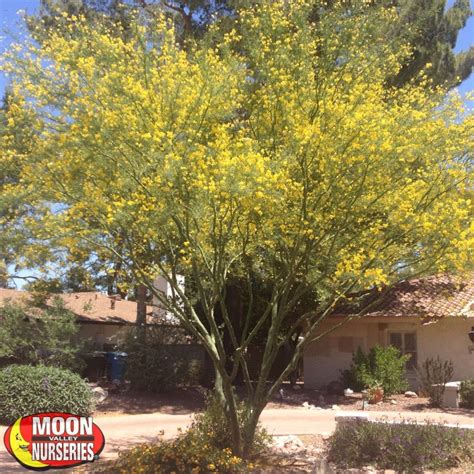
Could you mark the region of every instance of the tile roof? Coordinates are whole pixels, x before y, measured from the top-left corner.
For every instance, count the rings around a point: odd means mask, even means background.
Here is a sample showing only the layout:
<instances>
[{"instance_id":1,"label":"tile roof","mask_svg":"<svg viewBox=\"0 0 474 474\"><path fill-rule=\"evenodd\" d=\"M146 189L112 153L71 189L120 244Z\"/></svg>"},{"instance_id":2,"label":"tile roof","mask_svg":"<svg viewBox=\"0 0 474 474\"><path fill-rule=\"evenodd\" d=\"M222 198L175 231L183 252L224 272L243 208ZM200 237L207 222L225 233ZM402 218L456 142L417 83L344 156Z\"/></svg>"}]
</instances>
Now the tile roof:
<instances>
[{"instance_id":1,"label":"tile roof","mask_svg":"<svg viewBox=\"0 0 474 474\"><path fill-rule=\"evenodd\" d=\"M441 275L403 281L391 288L381 302L368 316L438 318L449 316L467 316L474 317L474 273L467 278L462 279L446 275Z\"/></svg>"},{"instance_id":2,"label":"tile roof","mask_svg":"<svg viewBox=\"0 0 474 474\"><path fill-rule=\"evenodd\" d=\"M99 292L78 292L76 293L68 293L57 295L63 299L65 306L77 316L79 321L84 322L101 322L111 324L128 324L135 323L138 303L122 299L115 299L109 296ZM10 289L0 289L0 306L3 306L5 300L10 300L16 302L23 302L27 304L31 297L31 294L25 291ZM153 310L152 306L148 304L147 309L148 322L151 321Z\"/></svg>"},{"instance_id":3,"label":"tile roof","mask_svg":"<svg viewBox=\"0 0 474 474\"><path fill-rule=\"evenodd\" d=\"M90 322L127 323L135 323L137 311L137 302L122 299L118 299L99 292L79 292L60 295L65 303L66 307L78 316L80 321ZM147 317L151 317L153 311L151 306L147 304Z\"/></svg>"},{"instance_id":4,"label":"tile roof","mask_svg":"<svg viewBox=\"0 0 474 474\"><path fill-rule=\"evenodd\" d=\"M446 316L458 316L462 315L474 317L474 274L468 278L462 280L447 275L435 276L404 281L391 288L380 303L366 316L373 317L411 317L438 318ZM81 292L58 295L64 300L66 307L78 316L79 321L124 324L134 323L136 319L136 302L124 300L116 300L114 305L110 296L97 292ZM7 300L28 302L31 296L28 292L12 289L0 289L0 306ZM153 306L147 305L147 316L148 322L157 321L153 317ZM162 317L160 323L173 323ZM336 311L337 314L347 314L347 311Z\"/></svg>"}]
</instances>

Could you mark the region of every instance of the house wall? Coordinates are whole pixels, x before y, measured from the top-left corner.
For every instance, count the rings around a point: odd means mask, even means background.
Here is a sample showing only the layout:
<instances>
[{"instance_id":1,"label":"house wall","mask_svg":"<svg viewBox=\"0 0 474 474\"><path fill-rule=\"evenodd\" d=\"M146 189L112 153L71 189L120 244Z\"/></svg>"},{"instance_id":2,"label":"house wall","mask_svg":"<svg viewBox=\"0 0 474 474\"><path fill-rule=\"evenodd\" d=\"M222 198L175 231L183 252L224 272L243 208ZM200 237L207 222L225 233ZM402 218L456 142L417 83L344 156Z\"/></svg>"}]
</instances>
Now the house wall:
<instances>
[{"instance_id":1,"label":"house wall","mask_svg":"<svg viewBox=\"0 0 474 474\"><path fill-rule=\"evenodd\" d=\"M306 388L321 388L331 382L339 379L341 370L349 368L352 358L352 353L360 346L365 352L376 344L388 345L390 332L415 332L417 339L417 350L418 364L422 363L426 358L439 356L445 360L452 360L455 368L453 380L461 380L474 377L474 344L469 341L468 332L474 324L474 318L447 318L432 324L422 325L418 319L412 318L368 318L364 320L349 322L322 339L308 345L304 355L304 380ZM341 320L324 321L315 335L319 334L332 327ZM407 371L407 377L411 387L417 389L416 375L414 371Z\"/></svg>"},{"instance_id":2,"label":"house wall","mask_svg":"<svg viewBox=\"0 0 474 474\"><path fill-rule=\"evenodd\" d=\"M474 325L474 318L447 318L437 323L423 326L419 332L419 342L422 357L418 360L422 361L429 357L434 357L438 356L442 359L447 360L452 360L454 364L454 371L453 380L457 381L468 379L474 379L474 345L468 337L468 333Z\"/></svg>"},{"instance_id":3,"label":"house wall","mask_svg":"<svg viewBox=\"0 0 474 474\"><path fill-rule=\"evenodd\" d=\"M361 322L352 322L345 325L319 340L310 344L305 351L304 356L304 376L305 388L319 388L339 378L340 371L349 367L352 359L352 354L359 346L366 351L370 344L376 344L376 336L373 330L368 331L368 325ZM315 335L322 333L335 325L326 321L321 324L318 331Z\"/></svg>"}]
</instances>

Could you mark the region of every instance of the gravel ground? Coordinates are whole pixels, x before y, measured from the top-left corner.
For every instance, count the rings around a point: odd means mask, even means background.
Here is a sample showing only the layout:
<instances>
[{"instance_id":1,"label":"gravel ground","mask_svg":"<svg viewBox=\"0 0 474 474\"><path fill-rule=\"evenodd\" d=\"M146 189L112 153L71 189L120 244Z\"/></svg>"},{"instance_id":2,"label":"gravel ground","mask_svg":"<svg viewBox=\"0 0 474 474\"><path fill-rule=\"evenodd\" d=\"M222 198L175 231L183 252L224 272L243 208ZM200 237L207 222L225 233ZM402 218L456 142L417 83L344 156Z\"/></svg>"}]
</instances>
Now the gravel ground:
<instances>
[{"instance_id":1,"label":"gravel ground","mask_svg":"<svg viewBox=\"0 0 474 474\"><path fill-rule=\"evenodd\" d=\"M185 413L192 413L203 409L205 401L206 390L199 387L179 390L171 392L155 394L143 394L130 392L124 393L111 393L104 403L100 405L94 416L149 413L159 412L172 414ZM302 406L305 402L316 407L327 408L337 405L339 409L353 411L362 409L362 394L356 393L347 397L340 395L329 394L323 391L313 390L283 388L283 400L278 393L269 403L266 408L288 409ZM403 411L463 414L473 415L473 411L466 409L445 409L431 407L427 397L408 398L402 395L395 395L380 403L372 405L366 403L365 411L381 411L394 412Z\"/></svg>"},{"instance_id":2,"label":"gravel ground","mask_svg":"<svg viewBox=\"0 0 474 474\"><path fill-rule=\"evenodd\" d=\"M311 390L299 389L301 390L284 389L283 394L283 399L279 396L274 398L267 406L269 408L277 408L286 409L301 406L305 403L323 408L330 408L334 405L337 405L339 409L351 411L362 410L362 394L356 393L349 396L337 395L329 394L325 392L317 390ZM455 409L434 408L430 406L429 399L424 397L409 398L402 394L392 396L380 403L376 404L365 404L365 411L378 411L397 412L402 411L446 413L461 414L473 414L473 410L459 408Z\"/></svg>"}]
</instances>

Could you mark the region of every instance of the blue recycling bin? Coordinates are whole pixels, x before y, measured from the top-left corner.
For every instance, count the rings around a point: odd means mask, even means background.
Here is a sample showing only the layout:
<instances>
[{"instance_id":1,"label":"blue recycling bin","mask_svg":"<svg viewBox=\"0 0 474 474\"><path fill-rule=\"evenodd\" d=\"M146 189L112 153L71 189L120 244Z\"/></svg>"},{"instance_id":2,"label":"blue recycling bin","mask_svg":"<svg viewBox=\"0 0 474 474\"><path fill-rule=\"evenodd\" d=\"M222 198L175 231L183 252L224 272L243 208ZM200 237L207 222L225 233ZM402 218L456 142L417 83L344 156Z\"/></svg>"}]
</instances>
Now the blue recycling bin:
<instances>
[{"instance_id":1,"label":"blue recycling bin","mask_svg":"<svg viewBox=\"0 0 474 474\"><path fill-rule=\"evenodd\" d=\"M110 381L117 380L122 381L124 376L126 364L127 353L123 352L116 351L116 352L107 352L108 377Z\"/></svg>"}]
</instances>

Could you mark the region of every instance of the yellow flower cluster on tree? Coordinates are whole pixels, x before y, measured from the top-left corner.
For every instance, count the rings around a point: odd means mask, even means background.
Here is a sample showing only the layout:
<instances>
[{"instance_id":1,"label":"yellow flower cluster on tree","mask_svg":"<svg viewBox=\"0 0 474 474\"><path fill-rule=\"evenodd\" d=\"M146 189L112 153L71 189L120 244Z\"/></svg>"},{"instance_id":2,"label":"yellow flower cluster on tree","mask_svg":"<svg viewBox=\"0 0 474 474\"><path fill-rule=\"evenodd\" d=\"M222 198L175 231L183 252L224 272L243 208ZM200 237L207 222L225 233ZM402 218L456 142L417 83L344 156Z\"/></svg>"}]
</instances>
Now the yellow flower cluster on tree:
<instances>
[{"instance_id":1,"label":"yellow flower cluster on tree","mask_svg":"<svg viewBox=\"0 0 474 474\"><path fill-rule=\"evenodd\" d=\"M337 1L330 9L322 2L314 20L314 1L263 1L239 13L236 29L221 35L216 23L203 41L180 48L170 22L159 16L151 28L136 23L127 40L99 28L91 29L84 19L69 19L70 37L53 33L41 46L33 43L7 56L5 65L13 79L17 107L10 109L9 125L31 116L31 145L26 152L17 155L11 133L2 138L3 159L16 160L22 177L18 185L5 189L5 194L28 190L32 205L50 203L34 221L43 242L79 252L84 242L121 259L149 286L157 273L166 274L183 303L169 302L170 308L207 348L227 389L236 375L226 370L222 332L215 321L215 307L224 301L227 282L236 277L249 282L255 274L273 283L272 298L254 330L247 324L239 341L220 306L236 354L227 359L244 366L246 349L265 320L270 325L261 378L255 391L257 420L268 392L264 385L283 323L308 287L318 295L321 311L352 290L391 283L403 277L452 268L462 271L472 265L473 231L468 214L472 204L462 192L469 188L473 121L456 96L446 98L441 91L413 85L391 90L385 82L388 71L397 72L410 48L387 45L377 27L396 15L396 11L357 3L351 15ZM176 274L184 274L189 282L185 294L180 294ZM300 353L316 321L309 315L307 330L295 357ZM200 300L205 316L196 315L194 301Z\"/></svg>"}]
</instances>

